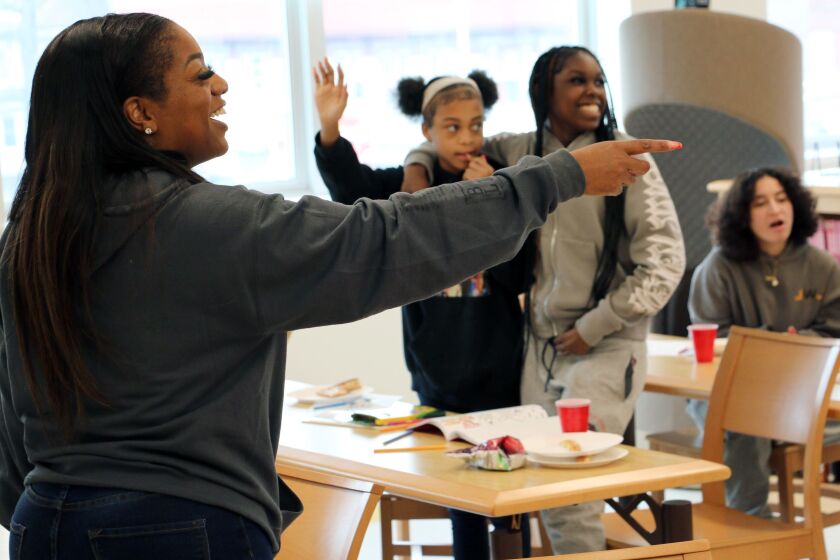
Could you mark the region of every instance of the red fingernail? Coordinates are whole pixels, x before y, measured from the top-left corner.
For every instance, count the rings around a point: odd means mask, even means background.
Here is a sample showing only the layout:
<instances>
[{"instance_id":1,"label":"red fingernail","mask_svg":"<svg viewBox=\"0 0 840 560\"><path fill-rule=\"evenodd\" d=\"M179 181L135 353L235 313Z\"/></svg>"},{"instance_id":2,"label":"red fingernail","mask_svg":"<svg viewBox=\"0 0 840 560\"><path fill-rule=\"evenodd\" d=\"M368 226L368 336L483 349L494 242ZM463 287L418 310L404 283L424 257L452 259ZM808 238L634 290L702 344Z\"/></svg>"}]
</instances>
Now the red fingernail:
<instances>
[{"instance_id":1,"label":"red fingernail","mask_svg":"<svg viewBox=\"0 0 840 560\"><path fill-rule=\"evenodd\" d=\"M680 142L675 142L676 146L675 150L676 149L681 149L683 148L683 144Z\"/></svg>"}]
</instances>

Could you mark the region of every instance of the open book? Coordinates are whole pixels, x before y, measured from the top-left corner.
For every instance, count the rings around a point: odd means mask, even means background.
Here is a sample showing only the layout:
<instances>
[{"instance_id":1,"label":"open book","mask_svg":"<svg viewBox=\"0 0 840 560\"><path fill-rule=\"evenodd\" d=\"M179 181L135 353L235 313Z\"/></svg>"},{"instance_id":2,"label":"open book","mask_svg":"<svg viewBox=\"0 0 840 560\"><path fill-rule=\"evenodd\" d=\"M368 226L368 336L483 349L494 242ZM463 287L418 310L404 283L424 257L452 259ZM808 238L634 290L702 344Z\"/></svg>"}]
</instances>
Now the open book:
<instances>
[{"instance_id":1,"label":"open book","mask_svg":"<svg viewBox=\"0 0 840 560\"><path fill-rule=\"evenodd\" d=\"M448 440L461 439L474 445L495 437L510 435L523 440L535 435L550 435L560 432L559 421L556 416L550 417L540 405L531 404L512 407L425 419L406 426L406 429L437 430ZM307 422L356 427L367 429L382 429L383 426L364 425L351 421L353 410L325 411L306 420Z\"/></svg>"},{"instance_id":2,"label":"open book","mask_svg":"<svg viewBox=\"0 0 840 560\"><path fill-rule=\"evenodd\" d=\"M414 429L438 429L447 440L461 439L475 445L492 438L508 435L523 439L533 435L559 432L559 420L555 417L549 417L543 408L535 404L530 404L505 408L427 419L415 424Z\"/></svg>"}]
</instances>

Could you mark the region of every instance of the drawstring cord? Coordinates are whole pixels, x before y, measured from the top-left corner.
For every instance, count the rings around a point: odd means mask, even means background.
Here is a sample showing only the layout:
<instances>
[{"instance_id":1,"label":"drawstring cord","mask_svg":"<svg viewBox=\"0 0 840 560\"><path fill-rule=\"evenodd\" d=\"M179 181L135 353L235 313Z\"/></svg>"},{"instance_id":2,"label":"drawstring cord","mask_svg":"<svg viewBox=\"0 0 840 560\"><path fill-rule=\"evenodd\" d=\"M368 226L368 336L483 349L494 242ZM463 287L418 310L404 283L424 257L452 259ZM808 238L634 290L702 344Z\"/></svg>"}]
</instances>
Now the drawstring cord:
<instances>
[{"instance_id":1,"label":"drawstring cord","mask_svg":"<svg viewBox=\"0 0 840 560\"><path fill-rule=\"evenodd\" d=\"M559 353L553 343L553 337L546 340L543 345L541 353L541 362L546 371L546 379L544 385L544 392L548 392L549 383L553 378L553 367L557 359ZM528 351L530 339L532 335L537 342L540 339L532 332L531 317L531 289L525 293L525 326L525 343L523 346L523 354ZM551 351L551 356L548 362L546 357L550 347ZM525 360L525 356L523 355L523 364Z\"/></svg>"},{"instance_id":2,"label":"drawstring cord","mask_svg":"<svg viewBox=\"0 0 840 560\"><path fill-rule=\"evenodd\" d=\"M557 359L559 352L553 343L553 339L549 338L544 342L541 354L541 362L546 372L546 378L544 386L544 392L548 392L549 383L553 378L553 367ZM550 361L547 362L546 355L549 348L551 349L551 356Z\"/></svg>"}]
</instances>

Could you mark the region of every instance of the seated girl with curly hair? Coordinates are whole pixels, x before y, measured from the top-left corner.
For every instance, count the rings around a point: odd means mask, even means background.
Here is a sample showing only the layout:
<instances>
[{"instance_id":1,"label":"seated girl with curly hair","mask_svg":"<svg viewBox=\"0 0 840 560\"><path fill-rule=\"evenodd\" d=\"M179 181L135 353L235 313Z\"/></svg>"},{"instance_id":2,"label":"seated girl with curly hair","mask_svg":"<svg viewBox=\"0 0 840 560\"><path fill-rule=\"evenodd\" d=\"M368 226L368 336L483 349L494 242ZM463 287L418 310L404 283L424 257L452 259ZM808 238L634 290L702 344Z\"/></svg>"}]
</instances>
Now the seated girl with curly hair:
<instances>
[{"instance_id":1,"label":"seated girl with curly hair","mask_svg":"<svg viewBox=\"0 0 840 560\"><path fill-rule=\"evenodd\" d=\"M718 323L718 336L727 336L730 326L734 325L815 336L840 337L840 264L827 252L807 243L818 227L814 200L796 176L778 169L762 168L747 172L738 177L723 199L711 209L708 220L715 246L693 274L689 299L689 310L693 323ZM769 468L768 463L772 441L734 433L727 433L725 461L732 470L732 477L726 481L727 505L754 515L768 516ZM707 411L707 401L690 401L689 414L702 429ZM830 421L825 433L826 441L840 440L840 425Z\"/></svg>"}]
</instances>

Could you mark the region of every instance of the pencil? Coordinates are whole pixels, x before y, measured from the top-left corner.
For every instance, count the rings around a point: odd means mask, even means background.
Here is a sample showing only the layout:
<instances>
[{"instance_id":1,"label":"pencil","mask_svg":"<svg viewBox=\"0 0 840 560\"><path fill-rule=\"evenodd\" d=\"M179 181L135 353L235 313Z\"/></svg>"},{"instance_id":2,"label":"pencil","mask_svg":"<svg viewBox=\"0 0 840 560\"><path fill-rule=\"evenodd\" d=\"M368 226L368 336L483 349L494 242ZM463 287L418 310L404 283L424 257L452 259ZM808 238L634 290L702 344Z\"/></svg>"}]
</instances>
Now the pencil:
<instances>
[{"instance_id":1,"label":"pencil","mask_svg":"<svg viewBox=\"0 0 840 560\"><path fill-rule=\"evenodd\" d=\"M383 442L382 443L383 447L384 446L388 445L405 437L412 434L414 431L413 429L408 429L402 433Z\"/></svg>"},{"instance_id":2,"label":"pencil","mask_svg":"<svg viewBox=\"0 0 840 560\"><path fill-rule=\"evenodd\" d=\"M404 452L422 451L441 450L448 448L446 444L436 444L432 445L428 445L411 447L387 448L378 448L374 449L374 453Z\"/></svg>"},{"instance_id":3,"label":"pencil","mask_svg":"<svg viewBox=\"0 0 840 560\"><path fill-rule=\"evenodd\" d=\"M421 421L417 421L409 422L392 425L384 426L381 427L377 426L377 431L381 433L382 432L386 432L403 430L407 430L413 426L419 423Z\"/></svg>"},{"instance_id":4,"label":"pencil","mask_svg":"<svg viewBox=\"0 0 840 560\"><path fill-rule=\"evenodd\" d=\"M334 402L323 404L316 404L312 406L312 410L317 410L337 407L351 405L355 403L358 399L354 399L350 400L346 400Z\"/></svg>"}]
</instances>

